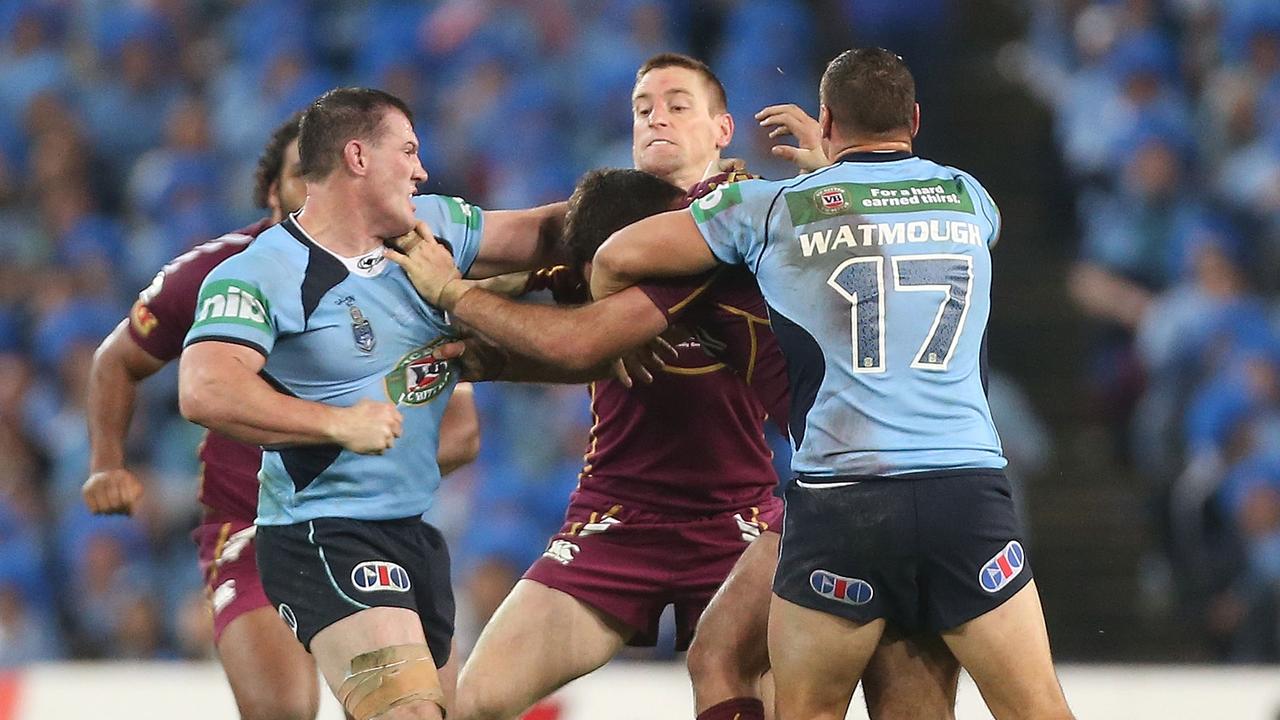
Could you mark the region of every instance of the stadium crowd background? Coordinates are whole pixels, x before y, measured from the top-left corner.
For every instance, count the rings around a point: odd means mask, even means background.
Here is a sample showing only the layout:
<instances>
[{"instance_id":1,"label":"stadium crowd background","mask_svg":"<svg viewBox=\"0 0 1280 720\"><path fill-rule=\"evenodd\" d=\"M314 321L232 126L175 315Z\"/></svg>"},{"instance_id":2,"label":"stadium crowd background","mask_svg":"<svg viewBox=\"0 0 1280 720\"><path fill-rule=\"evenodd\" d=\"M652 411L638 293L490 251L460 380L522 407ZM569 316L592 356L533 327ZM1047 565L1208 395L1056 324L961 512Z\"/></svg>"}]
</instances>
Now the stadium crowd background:
<instances>
[{"instance_id":1,"label":"stadium crowd background","mask_svg":"<svg viewBox=\"0 0 1280 720\"><path fill-rule=\"evenodd\" d=\"M405 98L415 111L429 191L460 195L487 208L523 207L566 197L579 173L597 166L629 166L630 92L635 70L652 53L677 49L705 58L723 79L739 131L729 151L765 177L788 176L750 117L763 105L793 101L816 114L815 85L824 61L851 44L880 44L902 53L917 75L925 119L921 153L975 171L1006 209L992 336L993 378L993 410L1016 476L1025 481L1034 544L1082 553L1061 537L1090 511L1065 501L1123 488L1133 500L1120 521L1143 529L1133 562L1120 569L1138 591L1123 612L1163 619L1193 639L1164 656L1276 661L1280 539L1280 350L1274 313L1280 266L1280 19L1265 0L1038 2L1027 5L939 0L717 0L493 0L325 2L297 0L0 0L0 358L0 667L50 659L205 657L211 636L192 547L198 430L177 416L174 367L147 383L133 430L130 459L149 484L145 506L134 518L89 516L78 495L89 465L83 401L92 351L162 264L188 247L258 218L251 199L253 163L272 126L338 83L380 86ZM479 462L447 478L433 518L452 539L464 642L556 529L579 468L590 418L581 388L478 386L483 438ZM1087 645L1061 641L1078 626L1055 624L1055 608L1082 606L1089 578L1057 578L1053 559L1037 567L1055 641L1076 659L1093 659ZM1065 513L1066 521L1039 523L1045 505ZM1020 172L1049 180L1019 184Z\"/></svg>"}]
</instances>

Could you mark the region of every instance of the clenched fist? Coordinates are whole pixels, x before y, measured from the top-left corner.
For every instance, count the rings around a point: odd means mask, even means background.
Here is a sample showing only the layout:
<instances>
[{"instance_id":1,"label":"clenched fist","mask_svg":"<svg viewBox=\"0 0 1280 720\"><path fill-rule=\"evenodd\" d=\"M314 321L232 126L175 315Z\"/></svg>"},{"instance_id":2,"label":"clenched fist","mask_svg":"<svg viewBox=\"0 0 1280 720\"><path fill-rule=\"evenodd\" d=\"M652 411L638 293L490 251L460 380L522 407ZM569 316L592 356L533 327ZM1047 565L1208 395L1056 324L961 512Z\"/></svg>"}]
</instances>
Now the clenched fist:
<instances>
[{"instance_id":1,"label":"clenched fist","mask_svg":"<svg viewBox=\"0 0 1280 720\"><path fill-rule=\"evenodd\" d=\"M391 447L403 432L403 417L393 404L364 399L349 407L339 409L332 436L336 442L346 449L359 454L381 454Z\"/></svg>"},{"instance_id":2,"label":"clenched fist","mask_svg":"<svg viewBox=\"0 0 1280 720\"><path fill-rule=\"evenodd\" d=\"M142 484L131 471L122 468L93 472L82 486L82 496L90 511L96 514L131 514L137 501L142 497L144 489Z\"/></svg>"}]
</instances>

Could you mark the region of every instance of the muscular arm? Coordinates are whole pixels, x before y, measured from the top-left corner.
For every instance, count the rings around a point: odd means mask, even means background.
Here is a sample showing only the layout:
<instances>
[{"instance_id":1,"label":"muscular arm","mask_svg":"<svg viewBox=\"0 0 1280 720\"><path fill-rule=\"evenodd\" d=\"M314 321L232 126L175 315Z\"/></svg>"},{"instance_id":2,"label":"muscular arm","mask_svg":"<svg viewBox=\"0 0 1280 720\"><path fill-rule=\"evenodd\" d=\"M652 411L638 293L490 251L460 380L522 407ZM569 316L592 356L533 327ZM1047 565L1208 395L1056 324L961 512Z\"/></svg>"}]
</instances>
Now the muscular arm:
<instances>
[{"instance_id":1,"label":"muscular arm","mask_svg":"<svg viewBox=\"0 0 1280 720\"><path fill-rule=\"evenodd\" d=\"M503 211L490 211L485 214L483 234L477 256L467 274L470 278L483 278L513 272L553 266L564 261L562 247L559 240L568 203L559 202L525 210Z\"/></svg>"},{"instance_id":2,"label":"muscular arm","mask_svg":"<svg viewBox=\"0 0 1280 720\"><path fill-rule=\"evenodd\" d=\"M479 453L480 445L480 432L478 416L474 402L473 389L470 383L459 383L455 388L442 418L437 459L441 474L445 475L474 461Z\"/></svg>"},{"instance_id":3,"label":"muscular arm","mask_svg":"<svg viewBox=\"0 0 1280 720\"><path fill-rule=\"evenodd\" d=\"M667 328L667 319L642 290L633 288L601 301L573 307L564 307L517 302L478 287L463 293L451 310L454 316L501 346L511 348L535 361L552 365L577 373L593 370L657 336Z\"/></svg>"},{"instance_id":4,"label":"muscular arm","mask_svg":"<svg viewBox=\"0 0 1280 720\"><path fill-rule=\"evenodd\" d=\"M676 210L649 217L626 227L613 234L597 251L593 261L591 282L592 296L604 300L645 278L695 275L715 267L717 260L703 239L690 213L686 210Z\"/></svg>"},{"instance_id":5,"label":"muscular arm","mask_svg":"<svg viewBox=\"0 0 1280 720\"><path fill-rule=\"evenodd\" d=\"M120 323L99 346L95 352L90 374L87 403L87 418L91 447L90 470L94 473L123 468L125 457L125 437L135 406L138 383L161 369L167 363L152 356L136 343L128 333L127 320Z\"/></svg>"},{"instance_id":6,"label":"muscular arm","mask_svg":"<svg viewBox=\"0 0 1280 720\"><path fill-rule=\"evenodd\" d=\"M231 343L205 340L184 349L180 363L179 398L181 413L189 420L242 441L258 445L321 444L338 442L342 420L339 408L286 395L272 388L259 374L266 359L254 349Z\"/></svg>"}]
</instances>

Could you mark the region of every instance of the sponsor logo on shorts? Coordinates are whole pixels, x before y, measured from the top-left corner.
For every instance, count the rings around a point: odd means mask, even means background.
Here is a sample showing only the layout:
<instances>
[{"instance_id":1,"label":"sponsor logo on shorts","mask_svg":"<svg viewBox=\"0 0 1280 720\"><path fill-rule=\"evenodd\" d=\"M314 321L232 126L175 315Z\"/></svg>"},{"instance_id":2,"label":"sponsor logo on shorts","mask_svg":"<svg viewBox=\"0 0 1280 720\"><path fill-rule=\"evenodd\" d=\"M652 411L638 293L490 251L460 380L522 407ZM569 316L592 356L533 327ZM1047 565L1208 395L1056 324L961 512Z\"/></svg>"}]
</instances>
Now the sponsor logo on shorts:
<instances>
[{"instance_id":1,"label":"sponsor logo on shorts","mask_svg":"<svg viewBox=\"0 0 1280 720\"><path fill-rule=\"evenodd\" d=\"M352 571L352 582L358 590L367 592L382 591L390 591L405 592L409 590L411 585L407 571L400 565L384 561L367 561L359 564Z\"/></svg>"},{"instance_id":2,"label":"sponsor logo on shorts","mask_svg":"<svg viewBox=\"0 0 1280 720\"><path fill-rule=\"evenodd\" d=\"M567 540L561 539L553 539L542 556L551 559L563 565L569 564L580 550L579 546Z\"/></svg>"},{"instance_id":3,"label":"sponsor logo on shorts","mask_svg":"<svg viewBox=\"0 0 1280 720\"><path fill-rule=\"evenodd\" d=\"M282 603L277 608L280 616L296 637L298 633L298 622L295 614L289 605Z\"/></svg>"},{"instance_id":4,"label":"sponsor logo on shorts","mask_svg":"<svg viewBox=\"0 0 1280 720\"><path fill-rule=\"evenodd\" d=\"M819 569L812 572L810 576L811 587L820 596L853 605L865 605L874 597L874 590L868 582L857 578L844 577L828 571Z\"/></svg>"},{"instance_id":5,"label":"sponsor logo on shorts","mask_svg":"<svg viewBox=\"0 0 1280 720\"><path fill-rule=\"evenodd\" d=\"M229 579L217 586L212 595L211 602L215 616L220 613L235 600L237 594L235 579Z\"/></svg>"},{"instance_id":6,"label":"sponsor logo on shorts","mask_svg":"<svg viewBox=\"0 0 1280 720\"><path fill-rule=\"evenodd\" d=\"M1015 540L1010 542L986 563L979 573L978 579L984 590L990 593L998 592L1022 572L1025 566L1025 553L1019 542Z\"/></svg>"}]
</instances>

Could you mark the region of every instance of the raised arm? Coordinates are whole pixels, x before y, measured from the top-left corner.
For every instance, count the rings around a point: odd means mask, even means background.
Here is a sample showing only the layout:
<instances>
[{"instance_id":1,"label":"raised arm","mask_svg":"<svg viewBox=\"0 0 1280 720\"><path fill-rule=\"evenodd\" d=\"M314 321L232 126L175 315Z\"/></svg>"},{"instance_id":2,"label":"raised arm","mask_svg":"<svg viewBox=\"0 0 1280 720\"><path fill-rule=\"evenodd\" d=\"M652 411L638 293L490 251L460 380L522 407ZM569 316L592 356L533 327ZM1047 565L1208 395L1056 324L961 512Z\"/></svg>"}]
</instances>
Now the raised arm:
<instances>
[{"instance_id":1,"label":"raised arm","mask_svg":"<svg viewBox=\"0 0 1280 720\"><path fill-rule=\"evenodd\" d=\"M90 474L82 488L82 495L89 509L95 513L131 513L136 502L143 495L143 486L125 465L125 440L135 405L138 384L164 366L165 362L150 355L129 336L127 320L120 323L97 348L91 368L87 402L87 420L91 447Z\"/></svg>"},{"instance_id":2,"label":"raised arm","mask_svg":"<svg viewBox=\"0 0 1280 720\"><path fill-rule=\"evenodd\" d=\"M483 233L477 255L468 272L469 278L484 278L507 273L553 266L564 261L559 240L568 203L558 202L525 210L491 211L485 213Z\"/></svg>"},{"instance_id":3,"label":"raised arm","mask_svg":"<svg viewBox=\"0 0 1280 720\"><path fill-rule=\"evenodd\" d=\"M717 264L717 260L704 240L689 210L676 210L649 217L628 226L613 234L596 252L592 265L591 289L593 297L600 300L615 294L643 279L654 277L693 276L714 268Z\"/></svg>"},{"instance_id":4,"label":"raised arm","mask_svg":"<svg viewBox=\"0 0 1280 720\"><path fill-rule=\"evenodd\" d=\"M402 430L402 417L393 404L362 400L352 407L340 407L304 400L277 391L259 374L265 364L265 357L255 350L239 344L210 340L195 343L185 348L180 361L179 392L180 411L189 420L242 441L263 446L337 444L356 453L377 454L389 449Z\"/></svg>"}]
</instances>

